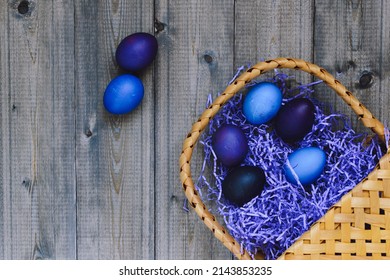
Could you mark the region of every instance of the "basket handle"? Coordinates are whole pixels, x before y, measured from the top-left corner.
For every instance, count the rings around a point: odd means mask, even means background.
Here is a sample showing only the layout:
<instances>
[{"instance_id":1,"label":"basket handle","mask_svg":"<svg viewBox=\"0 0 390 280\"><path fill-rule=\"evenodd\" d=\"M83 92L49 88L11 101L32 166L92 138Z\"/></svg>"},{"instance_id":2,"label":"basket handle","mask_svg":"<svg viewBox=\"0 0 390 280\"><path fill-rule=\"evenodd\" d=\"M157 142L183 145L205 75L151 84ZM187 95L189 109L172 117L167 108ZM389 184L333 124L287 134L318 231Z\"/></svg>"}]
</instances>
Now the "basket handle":
<instances>
[{"instance_id":1,"label":"basket handle","mask_svg":"<svg viewBox=\"0 0 390 280\"><path fill-rule=\"evenodd\" d=\"M182 153L179 160L180 168L180 177L185 194L190 204L209 229L213 232L216 238L220 241L239 259L252 259L247 251L242 249L240 245L225 229L208 210L196 191L191 175L190 162L195 144L206 127L223 105L253 79L264 73L277 68L285 68L301 70L317 77L322 80L342 98L346 104L350 106L365 126L369 128L378 135L381 140L384 141L384 125L372 115L370 111L354 97L352 93L345 88L340 82L324 69L316 65L300 59L292 58L278 58L258 63L236 78L225 90L222 94L215 99L213 103L202 114L198 120L193 125L183 144Z\"/></svg>"}]
</instances>

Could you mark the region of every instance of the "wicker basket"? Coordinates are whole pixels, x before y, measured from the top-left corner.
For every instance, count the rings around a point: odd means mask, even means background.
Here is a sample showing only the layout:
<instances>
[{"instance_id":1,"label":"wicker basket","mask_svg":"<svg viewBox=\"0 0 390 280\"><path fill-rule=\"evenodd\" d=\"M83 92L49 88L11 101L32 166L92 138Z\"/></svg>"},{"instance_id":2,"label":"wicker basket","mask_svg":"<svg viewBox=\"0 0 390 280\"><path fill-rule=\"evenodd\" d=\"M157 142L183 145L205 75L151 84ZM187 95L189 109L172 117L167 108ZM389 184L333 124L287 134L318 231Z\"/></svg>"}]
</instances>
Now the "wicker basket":
<instances>
[{"instance_id":1,"label":"wicker basket","mask_svg":"<svg viewBox=\"0 0 390 280\"><path fill-rule=\"evenodd\" d=\"M278 259L390 259L390 150L382 157L374 170L348 193L336 204L289 248ZM208 210L195 188L191 175L191 168L190 163L193 149L201 134L211 120L225 103L253 79L266 72L278 68L285 68L301 70L313 75L322 80L338 94L351 108L358 116L364 125L377 134L381 140L385 142L384 125L378 120L343 85L324 69L300 59L290 58L277 58L272 60L258 63L234 80L193 125L190 132L184 142L182 153L180 157L180 176L185 194L190 204L206 225L223 244L239 259L251 259L249 253L242 250L240 245L225 229ZM255 259L263 257L259 255Z\"/></svg>"}]
</instances>

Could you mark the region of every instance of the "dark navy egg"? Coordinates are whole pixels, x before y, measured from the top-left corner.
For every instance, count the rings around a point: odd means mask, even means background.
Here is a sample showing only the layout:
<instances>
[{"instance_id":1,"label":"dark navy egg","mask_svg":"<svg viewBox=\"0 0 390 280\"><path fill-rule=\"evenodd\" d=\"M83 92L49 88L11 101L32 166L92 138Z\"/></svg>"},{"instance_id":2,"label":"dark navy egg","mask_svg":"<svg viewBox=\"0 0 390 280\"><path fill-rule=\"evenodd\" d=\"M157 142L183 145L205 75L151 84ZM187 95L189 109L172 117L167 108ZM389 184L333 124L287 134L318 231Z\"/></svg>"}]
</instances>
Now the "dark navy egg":
<instances>
[{"instance_id":1,"label":"dark navy egg","mask_svg":"<svg viewBox=\"0 0 390 280\"><path fill-rule=\"evenodd\" d=\"M146 33L139 32L128 36L121 41L117 48L116 53L116 60L119 66L124 69L129 71L136 72L142 70L152 63L157 53L158 48L158 44L156 39L153 35Z\"/></svg>"},{"instance_id":2,"label":"dark navy egg","mask_svg":"<svg viewBox=\"0 0 390 280\"><path fill-rule=\"evenodd\" d=\"M296 142L302 140L305 136L305 135L311 131L314 123L315 117L315 106L309 99L305 98L296 98L287 103L283 106L281 108L275 119L275 129L278 136L282 138L284 142L291 143Z\"/></svg>"},{"instance_id":3,"label":"dark navy egg","mask_svg":"<svg viewBox=\"0 0 390 280\"><path fill-rule=\"evenodd\" d=\"M241 166L233 169L225 178L222 183L222 192L225 198L233 204L241 207L242 206L257 196L261 194L266 180L264 172L261 168L253 166Z\"/></svg>"},{"instance_id":4,"label":"dark navy egg","mask_svg":"<svg viewBox=\"0 0 390 280\"><path fill-rule=\"evenodd\" d=\"M113 114L123 114L128 113L136 108L140 103L143 98L144 94L144 88L142 83L140 79L134 75L128 74L123 74L113 79L108 85L105 91L103 101L106 110Z\"/></svg>"},{"instance_id":5,"label":"dark navy egg","mask_svg":"<svg viewBox=\"0 0 390 280\"><path fill-rule=\"evenodd\" d=\"M242 129L235 125L229 124L224 124L216 130L212 138L212 143L213 149L219 161L221 161L225 166L230 167L240 164L245 158L247 154L248 150L248 144L247 139Z\"/></svg>"}]
</instances>

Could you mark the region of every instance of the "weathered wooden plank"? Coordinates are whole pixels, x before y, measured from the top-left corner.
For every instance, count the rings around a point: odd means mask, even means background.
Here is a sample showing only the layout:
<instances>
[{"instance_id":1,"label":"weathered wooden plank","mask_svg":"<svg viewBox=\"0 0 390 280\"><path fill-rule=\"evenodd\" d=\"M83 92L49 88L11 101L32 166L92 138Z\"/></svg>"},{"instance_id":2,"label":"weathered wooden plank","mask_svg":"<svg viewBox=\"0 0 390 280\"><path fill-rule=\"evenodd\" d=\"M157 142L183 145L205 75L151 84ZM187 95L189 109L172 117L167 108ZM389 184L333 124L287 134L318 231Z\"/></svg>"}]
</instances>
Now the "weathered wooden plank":
<instances>
[{"instance_id":1,"label":"weathered wooden plank","mask_svg":"<svg viewBox=\"0 0 390 280\"><path fill-rule=\"evenodd\" d=\"M254 64L261 61L278 57L294 57L312 61L313 55L313 1L303 0L295 0L281 1L269 0L263 1L249 0L236 0L235 15L236 30L235 35L235 66L238 67L242 65ZM309 82L312 78L305 73L293 72L299 82Z\"/></svg>"},{"instance_id":2,"label":"weathered wooden plank","mask_svg":"<svg viewBox=\"0 0 390 280\"><path fill-rule=\"evenodd\" d=\"M386 84L385 71L384 67L389 67L383 54L384 47L388 45L388 41L383 44L382 35L386 33L386 27L381 25L386 21L381 1L316 1L315 10L314 62L322 66L334 75L365 105L370 109L375 116L388 118L388 101L381 91L381 86ZM330 90L324 86L318 91L321 99L333 105L335 110L349 116L354 127L360 131L366 131L356 115ZM369 73L364 82L364 77L360 79L364 73ZM371 76L373 81L369 82Z\"/></svg>"},{"instance_id":3,"label":"weathered wooden plank","mask_svg":"<svg viewBox=\"0 0 390 280\"><path fill-rule=\"evenodd\" d=\"M8 63L9 59L8 44L8 21L9 11L3 3L0 10L0 88L0 112L1 116L0 125L0 129L1 133L0 138L0 151L9 151L9 142L3 131L8 130L8 114L10 110L6 107L9 106L9 88ZM4 259L8 253L6 252L5 243L5 237L7 234L4 227L5 223L5 220L10 220L6 216L5 208L8 207L6 199L7 195L5 196L6 191L3 183L9 181L9 178L5 177L7 176L9 168L8 164L10 160L8 152L2 152L0 155L0 259Z\"/></svg>"},{"instance_id":4,"label":"weathered wooden plank","mask_svg":"<svg viewBox=\"0 0 390 280\"><path fill-rule=\"evenodd\" d=\"M158 57L155 80L156 92L156 135L155 139L156 147L156 181L156 259L223 259L230 258L230 253L214 238L212 234L191 209L188 213L183 211L184 194L181 188L178 163L183 141L192 124L204 109L208 94L211 93L215 96L224 89L233 73L234 5L234 1L165 1L156 1L156 17L161 24L157 24L159 32L157 37L160 45L160 53ZM202 152L199 148L192 163L193 175L195 179L198 174L202 156Z\"/></svg>"},{"instance_id":5,"label":"weathered wooden plank","mask_svg":"<svg viewBox=\"0 0 390 280\"><path fill-rule=\"evenodd\" d=\"M381 42L379 58L379 71L375 80L377 82L379 82L379 86L377 94L377 99L374 106L379 109L377 117L388 127L390 126L390 97L388 93L388 89L390 88L390 34L390 22L389 17L390 5L390 1L382 1L381 14L380 12L381 24L381 35L380 33ZM371 110L371 105L369 105Z\"/></svg>"},{"instance_id":6,"label":"weathered wooden plank","mask_svg":"<svg viewBox=\"0 0 390 280\"><path fill-rule=\"evenodd\" d=\"M8 259L71 259L76 257L75 201L76 191L75 187L74 148L74 77L73 64L74 60L73 43L73 1L39 2L31 2L25 10L17 10L20 1L8 1L7 5L2 3L1 16L2 49L1 54L1 106L2 118L1 133L2 151L1 156L2 170L1 183L2 203L1 207L2 217L0 243L2 257Z\"/></svg>"},{"instance_id":7,"label":"weathered wooden plank","mask_svg":"<svg viewBox=\"0 0 390 280\"><path fill-rule=\"evenodd\" d=\"M154 102L153 67L148 68L141 76L145 89L145 95L139 108L124 117L115 117L104 110L102 101L104 90L111 79L120 73L114 58L115 50L121 39L132 33L141 31L153 33L153 1L113 1L75 1L75 31L76 102L76 159L77 181L77 229L78 259L154 259L154 113L153 106Z\"/></svg>"}]
</instances>

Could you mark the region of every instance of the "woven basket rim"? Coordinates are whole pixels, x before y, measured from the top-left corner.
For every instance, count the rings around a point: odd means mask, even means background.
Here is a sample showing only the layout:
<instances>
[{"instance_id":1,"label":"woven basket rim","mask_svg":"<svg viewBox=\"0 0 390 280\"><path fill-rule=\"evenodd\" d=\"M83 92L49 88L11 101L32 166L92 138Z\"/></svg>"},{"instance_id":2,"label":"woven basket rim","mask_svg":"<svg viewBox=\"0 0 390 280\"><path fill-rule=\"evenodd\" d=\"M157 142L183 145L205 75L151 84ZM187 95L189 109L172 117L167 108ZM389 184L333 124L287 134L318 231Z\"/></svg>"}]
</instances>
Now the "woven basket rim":
<instances>
[{"instance_id":1,"label":"woven basket rim","mask_svg":"<svg viewBox=\"0 0 390 280\"><path fill-rule=\"evenodd\" d=\"M202 133L209 123L211 119L215 116L225 103L237 93L241 91L247 84L255 78L271 70L278 68L282 68L300 70L315 76L325 82L325 84L334 90L355 113L359 118L365 127L370 128L374 133L378 135L381 141L385 142L384 127L383 123L376 119L370 111L339 81L323 68L317 65L298 58L287 58L282 57L260 62L251 67L229 84L226 88L202 114L192 127L183 143L182 152L179 160L180 170L180 177L185 194L191 206L204 223L213 233L218 240L226 247L239 259L252 259L250 255L228 232L217 220L215 216L211 214L197 192L191 174L191 161L193 150ZM257 255L255 259L264 259L263 255ZM384 157L389 155L389 149Z\"/></svg>"}]
</instances>

